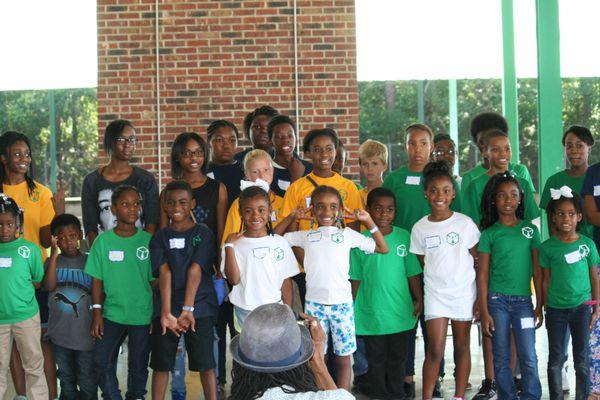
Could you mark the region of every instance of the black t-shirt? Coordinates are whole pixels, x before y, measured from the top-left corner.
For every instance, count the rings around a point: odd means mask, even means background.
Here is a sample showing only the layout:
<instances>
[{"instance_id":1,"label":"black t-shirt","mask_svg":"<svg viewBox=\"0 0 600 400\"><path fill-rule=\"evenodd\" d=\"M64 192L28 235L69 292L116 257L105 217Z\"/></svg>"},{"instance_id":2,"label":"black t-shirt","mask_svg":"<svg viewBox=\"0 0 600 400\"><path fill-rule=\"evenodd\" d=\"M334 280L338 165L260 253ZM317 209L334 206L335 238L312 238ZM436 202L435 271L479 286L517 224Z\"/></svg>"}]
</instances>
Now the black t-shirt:
<instances>
[{"instance_id":1,"label":"black t-shirt","mask_svg":"<svg viewBox=\"0 0 600 400\"><path fill-rule=\"evenodd\" d=\"M133 170L130 176L120 182L112 182L107 180L96 170L90 173L84 178L81 196L83 225L86 233L91 232L101 233L112 229L116 224L116 218L111 211L111 199L114 189L121 185L130 185L135 187L140 193L142 200L141 206L142 210L136 226L143 229L148 224L158 224L159 220L159 200L158 187L153 174L133 165Z\"/></svg>"},{"instance_id":2,"label":"black t-shirt","mask_svg":"<svg viewBox=\"0 0 600 400\"><path fill-rule=\"evenodd\" d=\"M197 223L205 223L216 238L217 232L217 221L216 216L219 197L219 187L220 183L209 177L204 184L192 190L193 196L197 205L192 210Z\"/></svg>"},{"instance_id":3,"label":"black t-shirt","mask_svg":"<svg viewBox=\"0 0 600 400\"><path fill-rule=\"evenodd\" d=\"M237 162L227 165L217 165L210 162L208 165L208 173L206 175L224 184L227 190L228 196L228 208L235 199L239 197L240 191L240 181L244 179L244 173L241 164Z\"/></svg>"},{"instance_id":4,"label":"black t-shirt","mask_svg":"<svg viewBox=\"0 0 600 400\"><path fill-rule=\"evenodd\" d=\"M150 243L150 250L153 276L158 278L160 266L165 263L169 265L172 274L171 287L171 312L176 318L180 315L184 300L189 266L194 262L200 265L202 272L202 278L196 293L194 304L195 309L193 313L195 318L216 316L218 307L216 294L213 283L213 262L215 255L214 236L208 227L203 224L199 224L186 231L178 232L169 227L161 229L152 239ZM160 311L160 296L156 303Z\"/></svg>"},{"instance_id":5,"label":"black t-shirt","mask_svg":"<svg viewBox=\"0 0 600 400\"><path fill-rule=\"evenodd\" d=\"M275 163L274 164L274 171L273 180L270 187L273 192L283 198L288 188L291 183L291 176L289 170ZM298 158L302 163L305 167L304 176L308 175L312 171L313 165L309 162Z\"/></svg>"}]
</instances>

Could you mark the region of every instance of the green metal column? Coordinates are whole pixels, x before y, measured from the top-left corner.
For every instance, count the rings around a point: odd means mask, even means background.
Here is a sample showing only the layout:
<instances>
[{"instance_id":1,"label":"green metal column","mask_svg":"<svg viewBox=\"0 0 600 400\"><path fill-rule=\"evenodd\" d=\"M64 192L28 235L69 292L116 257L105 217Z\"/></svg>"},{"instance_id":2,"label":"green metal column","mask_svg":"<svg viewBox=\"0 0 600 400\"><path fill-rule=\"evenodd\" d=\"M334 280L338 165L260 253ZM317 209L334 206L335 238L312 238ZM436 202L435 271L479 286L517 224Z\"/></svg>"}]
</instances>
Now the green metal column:
<instances>
[{"instance_id":1,"label":"green metal column","mask_svg":"<svg viewBox=\"0 0 600 400\"><path fill-rule=\"evenodd\" d=\"M56 133L56 121L55 98L53 89L48 91L49 114L50 136L50 161L51 165L50 172L50 187L53 192L56 192L57 188L57 181L58 171L57 166Z\"/></svg>"},{"instance_id":2,"label":"green metal column","mask_svg":"<svg viewBox=\"0 0 600 400\"><path fill-rule=\"evenodd\" d=\"M419 80L418 82L417 80L417 96L418 118L418 122L421 123L425 123L424 99L424 82L423 80Z\"/></svg>"},{"instance_id":3,"label":"green metal column","mask_svg":"<svg viewBox=\"0 0 600 400\"><path fill-rule=\"evenodd\" d=\"M457 96L457 83L456 79L451 79L448 81L449 97L449 133L452 139L456 144L457 151L456 156L456 161L454 167L454 174L459 175L459 159L458 152L459 148L458 131L458 119Z\"/></svg>"},{"instance_id":4,"label":"green metal column","mask_svg":"<svg viewBox=\"0 0 600 400\"><path fill-rule=\"evenodd\" d=\"M541 188L550 176L564 168L564 152L561 143L563 129L562 112L562 91L560 69L560 45L559 22L559 11L558 0L536 0L537 39L538 57L538 116L539 126L538 130L539 160L539 184ZM541 232L545 235L548 230L544 227Z\"/></svg>"},{"instance_id":5,"label":"green metal column","mask_svg":"<svg viewBox=\"0 0 600 400\"><path fill-rule=\"evenodd\" d=\"M515 62L514 37L513 0L501 0L502 16L503 59L502 99L503 112L508 122L509 128L509 134L512 150L512 162L519 162L519 137L518 114L518 107L517 84Z\"/></svg>"}]
</instances>

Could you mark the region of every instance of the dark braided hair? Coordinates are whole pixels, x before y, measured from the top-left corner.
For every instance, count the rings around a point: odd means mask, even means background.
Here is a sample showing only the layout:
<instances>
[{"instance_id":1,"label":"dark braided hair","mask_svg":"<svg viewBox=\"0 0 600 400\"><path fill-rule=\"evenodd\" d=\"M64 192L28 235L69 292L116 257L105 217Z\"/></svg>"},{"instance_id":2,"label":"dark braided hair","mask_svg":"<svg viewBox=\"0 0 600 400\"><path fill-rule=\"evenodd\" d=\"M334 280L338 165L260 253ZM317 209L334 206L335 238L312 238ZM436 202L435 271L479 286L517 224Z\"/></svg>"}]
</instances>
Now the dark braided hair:
<instances>
[{"instance_id":1,"label":"dark braided hair","mask_svg":"<svg viewBox=\"0 0 600 400\"><path fill-rule=\"evenodd\" d=\"M24 221L24 210L19 207L15 200L7 196L0 192L0 213L11 213L15 218L17 222L17 227L19 232L19 236L23 237Z\"/></svg>"},{"instance_id":2,"label":"dark braided hair","mask_svg":"<svg viewBox=\"0 0 600 400\"><path fill-rule=\"evenodd\" d=\"M317 197L323 194L332 194L336 195L339 201L339 212L336 221L340 225L340 229L345 228L345 224L343 216L343 200L338 190L333 187L325 185L321 185L314 189L311 195L311 204L314 205Z\"/></svg>"},{"instance_id":3,"label":"dark braided hair","mask_svg":"<svg viewBox=\"0 0 600 400\"><path fill-rule=\"evenodd\" d=\"M141 202L142 198L141 195L138 189L135 186L123 184L115 188L112 194L111 199L111 204L115 207L118 203L119 198L125 193L129 191L131 191L137 194Z\"/></svg>"},{"instance_id":4,"label":"dark braided hair","mask_svg":"<svg viewBox=\"0 0 600 400\"><path fill-rule=\"evenodd\" d=\"M8 159L10 156L9 152L11 146L17 142L22 141L27 145L30 153L30 160L29 171L25 173L24 177L27 184L28 194L31 197L36 188L36 184L31 176L33 173L33 156L31 153L31 145L26 135L15 131L6 131L0 138L0 154L4 155ZM0 163L0 192L3 192L3 183L7 176L7 172L3 163Z\"/></svg>"},{"instance_id":5,"label":"dark braided hair","mask_svg":"<svg viewBox=\"0 0 600 400\"><path fill-rule=\"evenodd\" d=\"M236 138L239 137L239 133L237 128L236 125L231 122L227 120L216 120L212 122L211 122L209 126L207 128L207 138L209 142L212 138L212 137L217 130L223 127L227 127L232 129L235 134Z\"/></svg>"},{"instance_id":6,"label":"dark braided hair","mask_svg":"<svg viewBox=\"0 0 600 400\"><path fill-rule=\"evenodd\" d=\"M442 178L446 178L454 185L454 179L452 175L452 169L449 163L445 160L440 160L436 161L432 161L426 164L423 170L424 181L423 186L426 191L428 186L434 179Z\"/></svg>"},{"instance_id":7,"label":"dark braided hair","mask_svg":"<svg viewBox=\"0 0 600 400\"><path fill-rule=\"evenodd\" d=\"M239 198L239 208L240 216L242 215L243 205L245 201L251 198L260 197L264 198L269 206L271 208L271 203L269 195L264 189L258 186L252 186L245 189L240 193ZM267 235L273 235L274 233L270 213L268 217L267 228ZM242 225L240 228L240 232L243 231L244 225L242 217Z\"/></svg>"},{"instance_id":8,"label":"dark braided hair","mask_svg":"<svg viewBox=\"0 0 600 400\"><path fill-rule=\"evenodd\" d=\"M480 205L482 219L480 222L482 230L489 228L497 222L499 217L495 201L499 185L510 183L515 185L518 189L520 201L516 210L516 217L520 220L524 220L525 200L524 192L518 180L509 172L494 174L487 183L484 189Z\"/></svg>"},{"instance_id":9,"label":"dark braided hair","mask_svg":"<svg viewBox=\"0 0 600 400\"><path fill-rule=\"evenodd\" d=\"M583 215L583 201L580 195L576 191L572 191L573 198L570 198L561 196L558 200L551 199L546 208L547 217L549 222L550 223L554 224L552 217L554 215L559 204L563 202L571 202L575 209L578 214ZM583 220L583 217L582 220L578 222L576 228L578 229Z\"/></svg>"},{"instance_id":10,"label":"dark braided hair","mask_svg":"<svg viewBox=\"0 0 600 400\"><path fill-rule=\"evenodd\" d=\"M284 393L302 393L319 391L313 374L307 362L295 368L285 371L273 373L263 373L257 372L247 369L233 361L231 393L228 400L251 400L260 398L268 389L273 388L280 387Z\"/></svg>"},{"instance_id":11,"label":"dark braided hair","mask_svg":"<svg viewBox=\"0 0 600 400\"><path fill-rule=\"evenodd\" d=\"M259 116L264 115L271 117L278 115L280 113L276 109L268 105L264 105L247 114L248 115L244 119L243 124L245 133L250 140L251 138L250 132L254 119Z\"/></svg>"}]
</instances>

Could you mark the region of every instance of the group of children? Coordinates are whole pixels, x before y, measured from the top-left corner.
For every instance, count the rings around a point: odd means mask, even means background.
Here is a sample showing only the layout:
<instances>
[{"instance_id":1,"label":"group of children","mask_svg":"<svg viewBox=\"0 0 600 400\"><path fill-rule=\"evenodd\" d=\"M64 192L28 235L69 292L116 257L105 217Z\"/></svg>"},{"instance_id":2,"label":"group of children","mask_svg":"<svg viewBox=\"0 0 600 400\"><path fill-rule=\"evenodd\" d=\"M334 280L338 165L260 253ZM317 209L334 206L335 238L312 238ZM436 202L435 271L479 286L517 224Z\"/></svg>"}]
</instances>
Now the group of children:
<instances>
[{"instance_id":1,"label":"group of children","mask_svg":"<svg viewBox=\"0 0 600 400\"><path fill-rule=\"evenodd\" d=\"M375 399L415 398L415 336L419 321L425 341L425 359L422 371L423 399L439 397L448 324L453 330L455 398L465 398L471 369L470 332L472 321L481 320L486 378L474 399L539 399L542 395L535 344L535 331L545 319L549 342L548 381L551 400L563 396L562 373L568 339L572 337L577 399L587 398L596 368L588 347L598 314L598 253L590 227L600 225L600 178L587 171L587 158L594 139L586 127L569 127L563 139L570 168L547 181L540 204L548 214L550 238L542 243L536 223L540 214L527 168L512 162L507 123L498 113L479 114L471 123L471 132L483 158L482 164L458 178L452 171L457 149L449 135L435 135L427 125L415 124L406 128L407 165L392 172L383 180L388 158L386 145L369 139L359 147L359 166L367 185L363 188L343 176L346 152L334 129L313 129L303 138L302 151L310 163L300 158L296 149L296 129L292 120L266 105L250 113L243 124L254 148L236 154L238 130L230 121L218 120L208 126L206 141L196 133L181 133L174 141L171 154L172 180L160 192L149 173L129 164L136 145L135 129L129 121L115 120L106 128L104 145L111 162L86 177L82 194L83 222L90 249L87 255L79 247L83 234L78 218L64 213L52 219L49 258L23 234L28 224L19 200L0 195L0 399L6 391L8 363L13 337L26 374L28 398L48 399L41 345L40 309L50 307L45 341L51 341L61 387L60 399L96 399L98 386L104 398L121 399L116 370L121 346L128 337L127 399L145 397L149 364L152 372L152 398L164 399L171 373L173 398L184 398L185 348L190 371L199 371L205 399L223 398L226 379L225 333L240 332L249 313L262 304L281 302L317 318L328 335L337 386L351 389L352 354L355 358L355 390ZM49 293L45 303L37 306L35 287ZM594 378L591 390L597 393L599 383ZM301 301L294 300L295 284Z\"/></svg>"}]
</instances>

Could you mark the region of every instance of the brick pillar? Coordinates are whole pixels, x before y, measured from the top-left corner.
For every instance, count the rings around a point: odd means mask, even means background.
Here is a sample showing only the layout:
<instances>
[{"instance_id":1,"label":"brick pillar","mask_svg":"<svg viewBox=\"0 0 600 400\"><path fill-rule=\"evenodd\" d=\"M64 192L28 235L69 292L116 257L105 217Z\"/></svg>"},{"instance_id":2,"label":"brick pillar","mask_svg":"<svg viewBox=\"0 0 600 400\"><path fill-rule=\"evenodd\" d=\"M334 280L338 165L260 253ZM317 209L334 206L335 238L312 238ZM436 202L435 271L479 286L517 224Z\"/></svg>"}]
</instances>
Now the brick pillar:
<instances>
[{"instance_id":1,"label":"brick pillar","mask_svg":"<svg viewBox=\"0 0 600 400\"><path fill-rule=\"evenodd\" d=\"M159 64L162 170L163 179L170 177L168 154L175 135L185 131L195 131L204 135L206 127L212 120L222 118L232 120L242 130L242 122L245 115L258 106L268 104L295 118L295 85L293 1L159 1ZM136 151L137 164L156 173L158 169L156 59L155 2L146 0L97 0L98 31L98 92L99 142L108 121L117 118L130 119L136 127L140 141ZM355 15L354 1L338 1L299 0L297 4L298 34L299 121L301 137L311 129L326 126L334 128L343 139L352 159L356 159L358 143L358 102L356 68ZM357 176L358 168L355 161L350 171ZM100 163L107 162L101 153Z\"/></svg>"}]
</instances>

